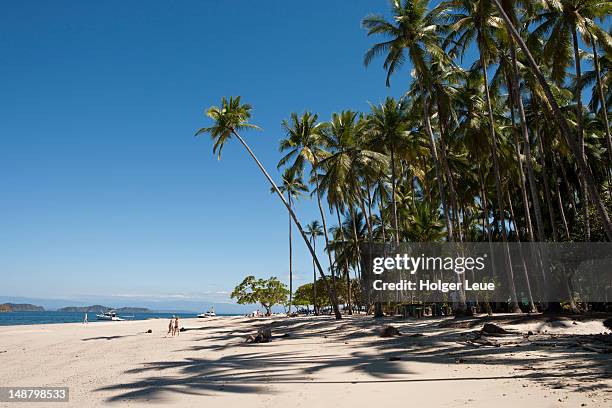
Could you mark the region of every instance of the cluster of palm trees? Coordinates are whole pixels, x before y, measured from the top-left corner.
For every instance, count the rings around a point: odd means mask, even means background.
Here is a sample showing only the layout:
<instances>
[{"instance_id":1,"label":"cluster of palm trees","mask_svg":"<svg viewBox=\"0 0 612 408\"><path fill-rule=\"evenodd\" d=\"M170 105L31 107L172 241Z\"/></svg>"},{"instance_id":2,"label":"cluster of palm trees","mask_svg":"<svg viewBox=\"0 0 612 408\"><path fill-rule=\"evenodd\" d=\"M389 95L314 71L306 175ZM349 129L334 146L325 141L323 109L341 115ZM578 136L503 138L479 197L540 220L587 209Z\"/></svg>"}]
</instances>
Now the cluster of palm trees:
<instances>
[{"instance_id":1,"label":"cluster of palm trees","mask_svg":"<svg viewBox=\"0 0 612 408\"><path fill-rule=\"evenodd\" d=\"M384 38L365 53L365 66L382 56L387 85L404 64L412 67L406 92L400 100L389 98L365 114L348 110L333 114L329 121L320 121L316 113L293 114L281 124L286 136L280 141L281 158L277 167L284 169L281 187L277 186L238 133L250 127L250 106L241 103L239 98L222 99L222 105L207 111L215 125L197 131L210 133L219 155L225 141L234 136L245 146L288 209L290 220L295 224L312 255L314 272L324 283L337 318L341 318L335 288L346 279L348 311L351 307L351 272L359 277L362 243L417 241L612 241L612 146L608 115L612 97L612 36L600 25L611 15L612 3L605 0L447 0L432 7L427 0L391 0L391 20L379 15L369 15L361 22L368 35ZM302 229L292 204L308 190L316 198L321 218ZM316 240L322 235L331 273L329 279L315 253ZM477 55L471 66L464 65L466 55ZM586 91L592 94L588 103L583 102Z\"/></svg>"}]
</instances>

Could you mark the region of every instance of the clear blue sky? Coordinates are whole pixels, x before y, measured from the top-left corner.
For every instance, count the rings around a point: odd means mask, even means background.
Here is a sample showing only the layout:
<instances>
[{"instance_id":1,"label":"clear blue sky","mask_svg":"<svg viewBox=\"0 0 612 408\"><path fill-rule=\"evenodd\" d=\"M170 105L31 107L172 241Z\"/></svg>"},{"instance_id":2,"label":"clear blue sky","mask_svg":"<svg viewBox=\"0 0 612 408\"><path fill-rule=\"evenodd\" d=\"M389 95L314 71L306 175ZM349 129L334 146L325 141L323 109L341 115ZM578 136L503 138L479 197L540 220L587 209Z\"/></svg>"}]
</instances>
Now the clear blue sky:
<instances>
[{"instance_id":1,"label":"clear blue sky","mask_svg":"<svg viewBox=\"0 0 612 408\"><path fill-rule=\"evenodd\" d=\"M6 2L0 15L0 96L0 273L2 277L1 295L51 297L88 295L141 295L212 294L229 291L246 275L287 277L287 214L254 164L238 144L226 146L222 162L215 159L209 139L192 137L197 128L210 124L202 112L224 96L239 95L254 106L254 121L265 130L244 135L264 163L277 177L278 141L282 134L279 123L293 111L312 110L326 121L332 112L344 109L368 110L368 102L378 103L388 95L399 96L409 83L409 66L394 77L391 90L384 86L385 74L378 59L368 70L362 66L363 54L374 40L367 38L359 23L366 14L388 12L387 0L239 1L32 1ZM304 246L296 237L296 286L312 279L311 263ZM308 200L297 203L297 211L304 224L319 216L315 204Z\"/></svg>"},{"instance_id":2,"label":"clear blue sky","mask_svg":"<svg viewBox=\"0 0 612 408\"><path fill-rule=\"evenodd\" d=\"M387 12L387 1L208 1L76 1L9 1L0 14L0 35L3 44L0 56L0 194L0 272L2 276L0 295L61 296L135 294L158 295L228 291L247 274L287 278L287 214L253 163L238 145L227 146L219 163L212 154L209 139L192 137L196 129L209 123L202 112L225 95L240 95L254 106L254 121L265 130L245 135L258 155L275 176L281 121L293 111L313 110L326 120L333 111L349 108L366 111L369 102L379 102L389 95L398 96L408 83L408 70L394 79L394 88L386 89L380 60L366 71L361 57L371 43L359 22L369 12ZM304 245L296 240L296 285L309 280L312 272ZM298 203L299 217L307 224L318 212L310 200Z\"/></svg>"}]
</instances>

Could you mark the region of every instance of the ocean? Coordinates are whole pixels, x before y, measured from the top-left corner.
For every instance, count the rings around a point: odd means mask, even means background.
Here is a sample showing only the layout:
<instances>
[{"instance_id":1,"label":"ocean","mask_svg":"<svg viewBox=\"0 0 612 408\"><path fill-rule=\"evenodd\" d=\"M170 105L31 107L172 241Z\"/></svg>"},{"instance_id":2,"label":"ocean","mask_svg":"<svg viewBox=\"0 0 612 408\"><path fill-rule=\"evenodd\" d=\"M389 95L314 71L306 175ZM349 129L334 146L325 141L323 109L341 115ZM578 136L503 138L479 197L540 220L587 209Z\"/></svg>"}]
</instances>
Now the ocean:
<instances>
[{"instance_id":1,"label":"ocean","mask_svg":"<svg viewBox=\"0 0 612 408\"><path fill-rule=\"evenodd\" d=\"M84 313L80 312L41 311L43 312L4 312L0 313L0 326L15 325L47 324L52 323L71 323L83 321ZM150 313L128 313L118 314L118 316L127 320L143 320L157 318L169 319L172 315L177 315L183 318L192 318L198 315L195 313L174 313L152 312ZM88 321L93 324L97 323L96 313L88 312Z\"/></svg>"}]
</instances>

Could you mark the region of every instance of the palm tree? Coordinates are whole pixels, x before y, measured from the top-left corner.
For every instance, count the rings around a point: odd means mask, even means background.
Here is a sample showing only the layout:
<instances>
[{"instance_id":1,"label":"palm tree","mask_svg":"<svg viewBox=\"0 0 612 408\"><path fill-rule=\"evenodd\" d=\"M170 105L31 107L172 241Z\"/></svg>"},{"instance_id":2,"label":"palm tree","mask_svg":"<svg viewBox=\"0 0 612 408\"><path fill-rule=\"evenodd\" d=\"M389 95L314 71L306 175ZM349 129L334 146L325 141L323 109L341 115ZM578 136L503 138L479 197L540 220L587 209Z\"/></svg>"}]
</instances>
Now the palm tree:
<instances>
[{"instance_id":1,"label":"palm tree","mask_svg":"<svg viewBox=\"0 0 612 408\"><path fill-rule=\"evenodd\" d=\"M293 200L302 196L309 190L306 186L299 175L298 175L290 169L286 169L283 174L281 186L278 187L280 191L287 194L287 200L290 208L293 206ZM289 301L288 312L291 312L293 289L292 291L293 285L292 284L293 280L292 255L292 220L290 215L289 220ZM270 189L273 194L275 189Z\"/></svg>"},{"instance_id":2,"label":"palm tree","mask_svg":"<svg viewBox=\"0 0 612 408\"><path fill-rule=\"evenodd\" d=\"M435 174L440 194L449 240L453 240L453 230L448 213L443 174L438 156L435 138L430 121L430 113L431 77L429 68L433 61L447 61L448 57L440 45L440 39L433 21L427 12L428 0L393 0L391 3L393 22L388 21L381 15L369 15L362 22L362 26L368 30L368 36L378 34L385 36L388 40L374 45L366 52L363 65L368 66L374 57L386 54L385 61L383 67L387 72L386 85L390 86L390 78L398 69L402 67L408 58L412 64L417 81L421 86L423 117L426 132L429 138L429 145L435 169Z\"/></svg>"},{"instance_id":3,"label":"palm tree","mask_svg":"<svg viewBox=\"0 0 612 408\"><path fill-rule=\"evenodd\" d=\"M391 179L391 200L392 208L393 226L396 244L399 243L399 225L396 196L397 181L396 170L396 153L407 136L408 126L406 115L407 112L401 104L394 99L389 97L384 103L378 106L372 105L370 114L368 117L368 126L370 139L370 143L384 146L390 155Z\"/></svg>"},{"instance_id":4,"label":"palm tree","mask_svg":"<svg viewBox=\"0 0 612 408\"><path fill-rule=\"evenodd\" d=\"M316 239L324 234L321 225L318 220L313 220L311 223L307 224L305 232L309 236L313 246L313 248L316 252ZM317 295L317 282L315 264L313 258L313 302L314 302L313 306L315 314L318 315L319 311L316 303Z\"/></svg>"},{"instance_id":5,"label":"palm tree","mask_svg":"<svg viewBox=\"0 0 612 408\"><path fill-rule=\"evenodd\" d=\"M213 144L213 153L217 155L219 160L221 157L221 152L226 142L235 137L247 151L251 157L255 162L287 209L309 250L313 258L330 296L336 319L341 319L341 314L339 310L337 301L334 290L327 282L325 275L314 250L309 241L298 219L293 210L282 194L278 187L243 138L239 135L239 131L251 129L260 129L255 125L249 123L252 107L248 104L241 104L240 100L240 96L227 99L223 97L221 102L221 106L213 106L208 109L207 116L215 122L212 126L199 129L195 135L197 136L206 133L210 134Z\"/></svg>"},{"instance_id":6,"label":"palm tree","mask_svg":"<svg viewBox=\"0 0 612 408\"><path fill-rule=\"evenodd\" d=\"M608 240L612 242L612 222L598 191L596 183L592 173L590 170L582 153L581 148L572 134L570 127L559 106L545 78L534 57L531 53L525 42L504 10L499 0L492 0L514 40L518 43L524 54L532 71L536 77L545 94L546 100L552 110L562 135L574 156L579 169L584 176L586 187L600 217Z\"/></svg>"},{"instance_id":7,"label":"palm tree","mask_svg":"<svg viewBox=\"0 0 612 408\"><path fill-rule=\"evenodd\" d=\"M318 115L308 112L304 112L300 118L296 113L292 113L289 121L283 119L282 126L285 133L285 138L280 140L279 147L280 152L287 152L280 160L277 167L289 166L295 172L303 173L305 167L307 163L311 165L311 180L315 182L315 193L319 210L321 216L326 246L328 249L330 244L326 219L321 200L321 191L319 187L319 177L318 173L319 161L330 155L322 146L325 124L318 122ZM327 250L327 254L332 275L332 280L334 291L336 287L336 275L333 268L334 263L331 257L331 251Z\"/></svg>"}]
</instances>

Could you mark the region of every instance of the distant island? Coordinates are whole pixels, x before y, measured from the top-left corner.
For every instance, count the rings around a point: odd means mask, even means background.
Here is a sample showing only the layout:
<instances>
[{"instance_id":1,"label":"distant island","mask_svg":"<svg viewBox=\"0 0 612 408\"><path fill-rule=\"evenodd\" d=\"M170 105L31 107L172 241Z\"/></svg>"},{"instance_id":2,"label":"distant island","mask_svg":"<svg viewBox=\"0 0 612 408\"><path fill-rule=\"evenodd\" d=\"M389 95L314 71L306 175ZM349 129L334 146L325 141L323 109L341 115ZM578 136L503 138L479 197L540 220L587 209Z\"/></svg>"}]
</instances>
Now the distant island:
<instances>
[{"instance_id":1,"label":"distant island","mask_svg":"<svg viewBox=\"0 0 612 408\"><path fill-rule=\"evenodd\" d=\"M152 312L149 308L129 307L113 308L101 305L90 305L92 306L74 307L66 307L58 309L57 311L64 312L99 313L103 313L109 310L114 310L119 313L148 313Z\"/></svg>"},{"instance_id":2,"label":"distant island","mask_svg":"<svg viewBox=\"0 0 612 408\"><path fill-rule=\"evenodd\" d=\"M33 311L40 312L45 310L43 307L30 304L20 304L8 303L0 304L0 312L12 312Z\"/></svg>"}]
</instances>

